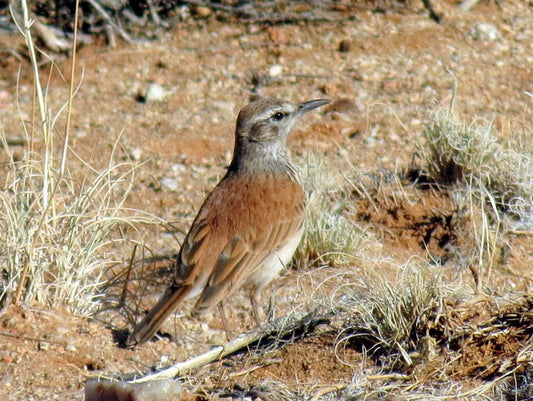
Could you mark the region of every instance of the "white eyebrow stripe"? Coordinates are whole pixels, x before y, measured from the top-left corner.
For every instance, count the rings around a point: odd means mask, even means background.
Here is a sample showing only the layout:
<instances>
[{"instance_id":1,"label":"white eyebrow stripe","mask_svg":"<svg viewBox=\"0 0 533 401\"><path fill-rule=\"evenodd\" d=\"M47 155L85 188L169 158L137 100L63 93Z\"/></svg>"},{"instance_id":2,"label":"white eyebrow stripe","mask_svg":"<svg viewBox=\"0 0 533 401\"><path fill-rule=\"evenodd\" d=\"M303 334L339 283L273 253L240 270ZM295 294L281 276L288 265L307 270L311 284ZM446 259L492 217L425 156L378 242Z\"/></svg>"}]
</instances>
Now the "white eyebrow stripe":
<instances>
[{"instance_id":1,"label":"white eyebrow stripe","mask_svg":"<svg viewBox=\"0 0 533 401\"><path fill-rule=\"evenodd\" d=\"M262 113L256 116L255 121L267 120L268 119L278 112L281 112L285 114L293 113L296 110L293 108L288 108L287 105L282 105L277 107L266 110Z\"/></svg>"}]
</instances>

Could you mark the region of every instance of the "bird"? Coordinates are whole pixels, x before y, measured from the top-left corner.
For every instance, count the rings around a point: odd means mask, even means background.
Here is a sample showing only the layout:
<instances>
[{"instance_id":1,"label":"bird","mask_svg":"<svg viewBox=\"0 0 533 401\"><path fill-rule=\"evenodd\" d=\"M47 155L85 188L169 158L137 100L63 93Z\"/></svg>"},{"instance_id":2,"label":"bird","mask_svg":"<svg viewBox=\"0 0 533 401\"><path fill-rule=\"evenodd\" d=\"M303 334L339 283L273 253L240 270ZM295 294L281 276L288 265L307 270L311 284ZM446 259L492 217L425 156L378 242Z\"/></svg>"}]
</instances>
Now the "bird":
<instances>
[{"instance_id":1,"label":"bird","mask_svg":"<svg viewBox=\"0 0 533 401\"><path fill-rule=\"evenodd\" d=\"M234 150L232 160L223 178L207 196L183 241L175 263L172 283L153 307L134 328L126 340L126 346L130 347L144 343L154 335L164 321L183 300L198 297L190 315L195 318L205 311L218 305L221 310L224 327L227 332L221 301L230 298L237 289L243 287L249 290L253 316L258 326L260 322L258 306L261 290L277 277L283 268L290 262L303 234L306 203L304 190L301 184L297 167L292 162L286 140L296 121L305 113L331 102L325 98L295 104L278 98L261 97L253 100L239 111L236 124Z\"/></svg>"}]
</instances>

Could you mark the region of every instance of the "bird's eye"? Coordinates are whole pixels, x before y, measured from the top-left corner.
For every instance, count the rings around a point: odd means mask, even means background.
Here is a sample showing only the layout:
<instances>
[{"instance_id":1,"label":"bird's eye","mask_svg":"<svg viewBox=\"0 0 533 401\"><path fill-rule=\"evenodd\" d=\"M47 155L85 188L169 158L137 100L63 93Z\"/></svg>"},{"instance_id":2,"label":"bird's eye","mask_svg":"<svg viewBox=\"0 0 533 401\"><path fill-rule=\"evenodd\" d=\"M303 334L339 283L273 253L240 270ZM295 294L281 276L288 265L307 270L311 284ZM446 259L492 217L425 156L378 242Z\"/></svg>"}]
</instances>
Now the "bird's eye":
<instances>
[{"instance_id":1,"label":"bird's eye","mask_svg":"<svg viewBox=\"0 0 533 401\"><path fill-rule=\"evenodd\" d=\"M277 112L273 115L273 119L276 121L278 121L282 120L285 116L285 114L281 112Z\"/></svg>"}]
</instances>

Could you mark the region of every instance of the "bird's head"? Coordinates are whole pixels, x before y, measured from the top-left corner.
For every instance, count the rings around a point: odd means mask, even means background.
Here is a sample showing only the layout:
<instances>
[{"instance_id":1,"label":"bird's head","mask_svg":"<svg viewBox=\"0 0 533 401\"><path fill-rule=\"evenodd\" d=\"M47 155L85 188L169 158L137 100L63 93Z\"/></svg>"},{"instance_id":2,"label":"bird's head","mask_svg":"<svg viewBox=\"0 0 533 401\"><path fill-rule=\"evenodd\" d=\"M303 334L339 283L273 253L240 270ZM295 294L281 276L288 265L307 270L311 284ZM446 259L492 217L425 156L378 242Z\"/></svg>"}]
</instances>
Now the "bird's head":
<instances>
[{"instance_id":1,"label":"bird's head","mask_svg":"<svg viewBox=\"0 0 533 401\"><path fill-rule=\"evenodd\" d=\"M282 141L284 143L287 137L295 123L302 115L331 101L322 99L295 104L280 99L272 98L260 98L245 106L240 112L237 120L236 137L237 141L269 144Z\"/></svg>"}]
</instances>

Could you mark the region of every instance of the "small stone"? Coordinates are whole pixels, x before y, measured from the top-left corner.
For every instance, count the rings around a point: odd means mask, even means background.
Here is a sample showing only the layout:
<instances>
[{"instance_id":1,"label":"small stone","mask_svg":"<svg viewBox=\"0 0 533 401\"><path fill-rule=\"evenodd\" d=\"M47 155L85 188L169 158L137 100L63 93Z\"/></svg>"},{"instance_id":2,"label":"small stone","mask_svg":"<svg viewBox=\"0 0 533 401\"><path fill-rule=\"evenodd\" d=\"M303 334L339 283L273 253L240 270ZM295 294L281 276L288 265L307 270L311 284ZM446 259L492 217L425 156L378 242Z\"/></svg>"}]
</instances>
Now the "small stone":
<instances>
[{"instance_id":1,"label":"small stone","mask_svg":"<svg viewBox=\"0 0 533 401\"><path fill-rule=\"evenodd\" d=\"M393 132L389 135L389 140L395 142L400 142L400 137L397 133Z\"/></svg>"},{"instance_id":2,"label":"small stone","mask_svg":"<svg viewBox=\"0 0 533 401\"><path fill-rule=\"evenodd\" d=\"M474 40L483 41L492 41L500 39L501 35L495 25L488 23L480 22L475 25L471 31L470 35Z\"/></svg>"},{"instance_id":3,"label":"small stone","mask_svg":"<svg viewBox=\"0 0 533 401\"><path fill-rule=\"evenodd\" d=\"M134 161L138 161L141 159L142 155L142 149L138 148L135 148L130 151L130 156Z\"/></svg>"},{"instance_id":4,"label":"small stone","mask_svg":"<svg viewBox=\"0 0 533 401\"><path fill-rule=\"evenodd\" d=\"M65 346L65 350L69 352L76 352L77 350L77 349L74 345L69 343Z\"/></svg>"},{"instance_id":5,"label":"small stone","mask_svg":"<svg viewBox=\"0 0 533 401\"><path fill-rule=\"evenodd\" d=\"M171 170L173 174L178 174L183 172L187 169L185 165L181 163L176 163L171 166L170 169Z\"/></svg>"},{"instance_id":6,"label":"small stone","mask_svg":"<svg viewBox=\"0 0 533 401\"><path fill-rule=\"evenodd\" d=\"M159 84L154 82L148 87L145 98L145 102L156 102L161 101L165 98L166 94L166 92L164 88Z\"/></svg>"},{"instance_id":7,"label":"small stone","mask_svg":"<svg viewBox=\"0 0 533 401\"><path fill-rule=\"evenodd\" d=\"M285 45L289 43L289 39L285 32L285 30L281 28L275 27L269 27L267 30L268 36L271 42L276 45Z\"/></svg>"},{"instance_id":8,"label":"small stone","mask_svg":"<svg viewBox=\"0 0 533 401\"><path fill-rule=\"evenodd\" d=\"M282 65L278 64L274 64L276 65L272 65L269 69L269 76L272 77L277 77L281 75L283 71L283 69Z\"/></svg>"},{"instance_id":9,"label":"small stone","mask_svg":"<svg viewBox=\"0 0 533 401\"><path fill-rule=\"evenodd\" d=\"M345 53L350 51L351 46L351 42L349 40L345 39L339 43L338 51L341 52Z\"/></svg>"},{"instance_id":10,"label":"small stone","mask_svg":"<svg viewBox=\"0 0 533 401\"><path fill-rule=\"evenodd\" d=\"M250 24L247 28L247 32L250 34L256 34L261 31L261 26L257 24Z\"/></svg>"},{"instance_id":11,"label":"small stone","mask_svg":"<svg viewBox=\"0 0 533 401\"><path fill-rule=\"evenodd\" d=\"M177 191L179 187L178 181L176 179L169 177L165 177L161 179L160 183L162 188L171 191Z\"/></svg>"},{"instance_id":12,"label":"small stone","mask_svg":"<svg viewBox=\"0 0 533 401\"><path fill-rule=\"evenodd\" d=\"M46 351L50 349L50 343L43 341L38 344L38 349L41 351Z\"/></svg>"},{"instance_id":13,"label":"small stone","mask_svg":"<svg viewBox=\"0 0 533 401\"><path fill-rule=\"evenodd\" d=\"M382 86L383 90L389 93L396 93L399 91L400 87L400 82L396 79L387 79L382 82Z\"/></svg>"},{"instance_id":14,"label":"small stone","mask_svg":"<svg viewBox=\"0 0 533 401\"><path fill-rule=\"evenodd\" d=\"M121 0L100 0L100 4L105 7L111 9L115 11L119 10L126 5L127 1Z\"/></svg>"},{"instance_id":15,"label":"small stone","mask_svg":"<svg viewBox=\"0 0 533 401\"><path fill-rule=\"evenodd\" d=\"M198 17L205 18L209 17L212 14L212 10L208 7L202 6L197 6L193 8L193 10L194 14L198 16Z\"/></svg>"},{"instance_id":16,"label":"small stone","mask_svg":"<svg viewBox=\"0 0 533 401\"><path fill-rule=\"evenodd\" d=\"M55 331L58 334L62 335L66 335L71 331L68 328L64 327L57 327Z\"/></svg>"},{"instance_id":17,"label":"small stone","mask_svg":"<svg viewBox=\"0 0 533 401\"><path fill-rule=\"evenodd\" d=\"M3 363L9 364L14 362L14 358L12 356L8 355L7 355L3 357L2 360Z\"/></svg>"}]
</instances>

